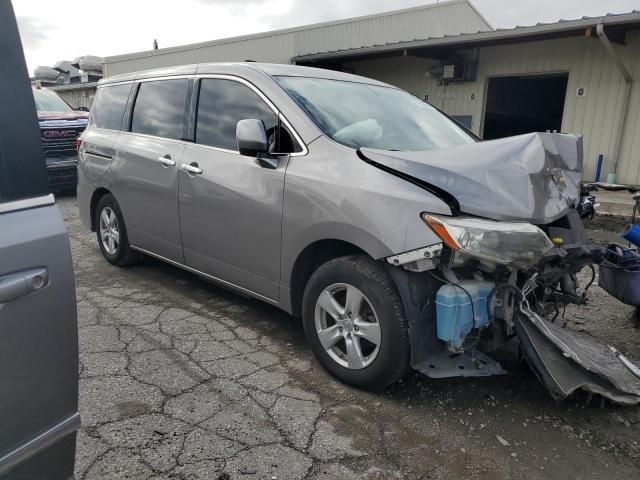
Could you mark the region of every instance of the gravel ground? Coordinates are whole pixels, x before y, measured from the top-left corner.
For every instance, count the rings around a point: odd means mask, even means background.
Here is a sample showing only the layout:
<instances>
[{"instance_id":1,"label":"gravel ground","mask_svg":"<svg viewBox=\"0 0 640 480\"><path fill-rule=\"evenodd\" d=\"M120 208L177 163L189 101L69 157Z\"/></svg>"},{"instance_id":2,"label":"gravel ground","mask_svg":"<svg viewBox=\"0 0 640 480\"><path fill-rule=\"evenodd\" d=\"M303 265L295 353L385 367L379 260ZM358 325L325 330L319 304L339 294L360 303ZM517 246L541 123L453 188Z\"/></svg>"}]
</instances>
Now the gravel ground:
<instances>
[{"instance_id":1,"label":"gravel ground","mask_svg":"<svg viewBox=\"0 0 640 480\"><path fill-rule=\"evenodd\" d=\"M58 202L68 225L76 275L80 340L80 410L84 424L78 436L76 475L78 479L347 479L538 479L640 479L640 409L586 403L584 395L557 405L526 367L508 352L500 359L511 374L493 378L434 380L415 374L378 396L355 390L333 381L313 359L297 320L272 307L207 284L191 274L153 260L125 269L111 267L101 256L94 235L80 224L75 197L63 197ZM627 315L629 310L594 287L590 307L573 314L572 328L586 329L640 360L640 329Z\"/></svg>"}]
</instances>

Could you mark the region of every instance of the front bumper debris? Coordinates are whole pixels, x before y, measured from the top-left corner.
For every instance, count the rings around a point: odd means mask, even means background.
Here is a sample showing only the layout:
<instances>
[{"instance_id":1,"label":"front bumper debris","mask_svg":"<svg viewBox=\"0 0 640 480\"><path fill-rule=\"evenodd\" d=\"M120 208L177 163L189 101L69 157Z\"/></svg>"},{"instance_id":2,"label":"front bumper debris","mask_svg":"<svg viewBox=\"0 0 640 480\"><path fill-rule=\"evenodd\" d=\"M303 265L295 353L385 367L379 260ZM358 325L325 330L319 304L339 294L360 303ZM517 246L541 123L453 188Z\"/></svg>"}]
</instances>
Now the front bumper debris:
<instances>
[{"instance_id":1,"label":"front bumper debris","mask_svg":"<svg viewBox=\"0 0 640 480\"><path fill-rule=\"evenodd\" d=\"M592 337L584 333L566 330L558 325L544 320L533 312L522 310L515 319L515 331L521 342L523 354L535 373L556 400L562 400L581 389L593 394L597 394L615 403L625 405L640 405L640 378L636 377L637 367L613 348L599 343Z\"/></svg>"}]
</instances>

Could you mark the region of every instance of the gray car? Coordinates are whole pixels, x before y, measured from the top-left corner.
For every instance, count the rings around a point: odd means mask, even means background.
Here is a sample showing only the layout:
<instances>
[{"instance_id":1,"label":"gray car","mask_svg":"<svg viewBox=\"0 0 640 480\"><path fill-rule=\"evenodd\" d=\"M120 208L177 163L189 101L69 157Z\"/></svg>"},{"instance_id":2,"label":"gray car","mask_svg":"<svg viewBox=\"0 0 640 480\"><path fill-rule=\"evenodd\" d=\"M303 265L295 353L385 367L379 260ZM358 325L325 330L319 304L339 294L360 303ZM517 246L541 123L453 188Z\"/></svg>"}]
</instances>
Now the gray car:
<instances>
[{"instance_id":1,"label":"gray car","mask_svg":"<svg viewBox=\"0 0 640 480\"><path fill-rule=\"evenodd\" d=\"M243 63L191 65L112 77L101 81L80 148L78 198L82 221L96 232L100 249L109 263L125 266L147 254L274 305L302 319L311 348L322 365L339 380L361 388L381 389L401 378L412 367L432 377L504 374L502 367L488 355L515 336L533 337L551 308L578 298L575 272L598 261L599 249L585 244L584 230L574 210L578 197L582 155L582 139L573 135L535 134L482 143L473 134L426 103L397 88L369 79L332 71L293 66ZM568 344L543 333L527 351L533 367L543 373L558 364L534 347L544 341L561 350ZM640 383L610 395L627 403L640 400ZM547 385L557 397L569 395L570 385L553 386L554 372ZM594 391L593 379L579 377L578 384ZM552 292L564 291L562 299Z\"/></svg>"},{"instance_id":2,"label":"gray car","mask_svg":"<svg viewBox=\"0 0 640 480\"><path fill-rule=\"evenodd\" d=\"M49 190L46 167L40 140L38 121L15 18L10 1L1 0L0 5L0 137L0 478L7 480L65 480L73 477L77 428L81 425L78 410L78 342L74 276L68 237L62 217Z\"/></svg>"}]
</instances>

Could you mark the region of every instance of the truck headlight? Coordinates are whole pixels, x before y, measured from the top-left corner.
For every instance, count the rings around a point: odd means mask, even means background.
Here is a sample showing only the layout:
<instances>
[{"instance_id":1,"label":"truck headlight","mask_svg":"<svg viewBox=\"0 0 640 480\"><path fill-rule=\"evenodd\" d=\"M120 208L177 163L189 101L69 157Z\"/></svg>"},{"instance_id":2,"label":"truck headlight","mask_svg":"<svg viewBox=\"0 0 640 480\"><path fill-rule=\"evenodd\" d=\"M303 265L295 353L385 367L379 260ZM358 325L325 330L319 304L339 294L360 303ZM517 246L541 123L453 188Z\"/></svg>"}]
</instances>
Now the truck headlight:
<instances>
[{"instance_id":1,"label":"truck headlight","mask_svg":"<svg viewBox=\"0 0 640 480\"><path fill-rule=\"evenodd\" d=\"M538 262L547 251L553 248L553 244L545 233L539 228L529 223L493 221L469 217L448 217L432 215L425 213L422 218L450 249L475 257L506 265L512 264L519 267L527 268Z\"/></svg>"}]
</instances>

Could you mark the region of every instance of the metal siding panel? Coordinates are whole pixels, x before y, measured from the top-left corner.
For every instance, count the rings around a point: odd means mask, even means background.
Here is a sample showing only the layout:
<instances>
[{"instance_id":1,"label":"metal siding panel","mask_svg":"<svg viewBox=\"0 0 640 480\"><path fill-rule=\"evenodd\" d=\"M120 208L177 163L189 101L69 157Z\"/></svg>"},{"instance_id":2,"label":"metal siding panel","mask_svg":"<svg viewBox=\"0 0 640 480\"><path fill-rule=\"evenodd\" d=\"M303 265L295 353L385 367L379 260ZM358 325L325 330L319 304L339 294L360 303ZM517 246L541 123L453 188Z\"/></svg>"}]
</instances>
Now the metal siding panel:
<instances>
[{"instance_id":1,"label":"metal siding panel","mask_svg":"<svg viewBox=\"0 0 640 480\"><path fill-rule=\"evenodd\" d=\"M307 29L296 32L296 55L301 55L365 47L418 39L441 37L445 35L457 35L461 33L474 33L480 30L488 30L487 26L474 10L465 2L443 4L435 8L431 6L419 9L368 18Z\"/></svg>"},{"instance_id":2,"label":"metal siding panel","mask_svg":"<svg viewBox=\"0 0 640 480\"><path fill-rule=\"evenodd\" d=\"M106 64L106 75L110 76L135 71L197 63L243 61L249 59L273 63L290 63L290 59L295 55L293 45L294 33L280 35L224 44L177 52L165 53L129 60Z\"/></svg>"},{"instance_id":3,"label":"metal siding panel","mask_svg":"<svg viewBox=\"0 0 640 480\"><path fill-rule=\"evenodd\" d=\"M626 140L623 144L622 152L625 171L624 178L634 185L640 185L640 88L637 82L634 85L631 97L630 113L627 125L626 136ZM640 73L637 67L635 76Z\"/></svg>"},{"instance_id":4,"label":"metal siding panel","mask_svg":"<svg viewBox=\"0 0 640 480\"><path fill-rule=\"evenodd\" d=\"M95 94L95 87L91 87L89 88L85 88L72 90L62 91L57 91L55 92L74 108L81 107L85 107L90 108L94 98Z\"/></svg>"},{"instance_id":5,"label":"metal siding panel","mask_svg":"<svg viewBox=\"0 0 640 480\"><path fill-rule=\"evenodd\" d=\"M624 56L624 61L631 73L634 80L630 98L629 110L623 143L621 147L621 160L619 168L619 176L627 183L636 185L640 185L640 85L637 80L640 76L640 55L637 54L640 49L640 32L633 32L627 36L627 50Z\"/></svg>"},{"instance_id":6,"label":"metal siding panel","mask_svg":"<svg viewBox=\"0 0 640 480\"><path fill-rule=\"evenodd\" d=\"M568 131L568 125L575 125L576 120L584 118L584 112L586 108L586 103L583 98L577 98L575 93L579 87L591 88L588 84L589 72L592 66L588 53L588 49L584 48L580 50L580 59L576 61L580 65L569 72L569 77L567 98L562 126L562 131ZM578 115L578 110L581 110L580 115Z\"/></svg>"},{"instance_id":7,"label":"metal siding panel","mask_svg":"<svg viewBox=\"0 0 640 480\"><path fill-rule=\"evenodd\" d=\"M602 90L607 73L604 67L605 58L598 44L594 44L595 51L590 52L584 60L587 75L580 86L587 89L587 97L576 99L573 105L573 122L563 125L565 131L578 132L584 135L584 144L585 158L583 179L594 178L595 170L595 164L591 162L592 157L601 153L605 153L600 144L593 141L596 134L599 138L602 132L593 132L598 120L597 116L606 109L606 102L607 92ZM570 92L574 97L576 93Z\"/></svg>"},{"instance_id":8,"label":"metal siding panel","mask_svg":"<svg viewBox=\"0 0 640 480\"><path fill-rule=\"evenodd\" d=\"M594 161L599 153L605 153L605 174L613 170L615 160L610 157L615 134L619 124L622 89L622 77L601 47L600 52L602 56L600 84L598 90L600 102L598 104L590 123L590 154Z\"/></svg>"}]
</instances>

